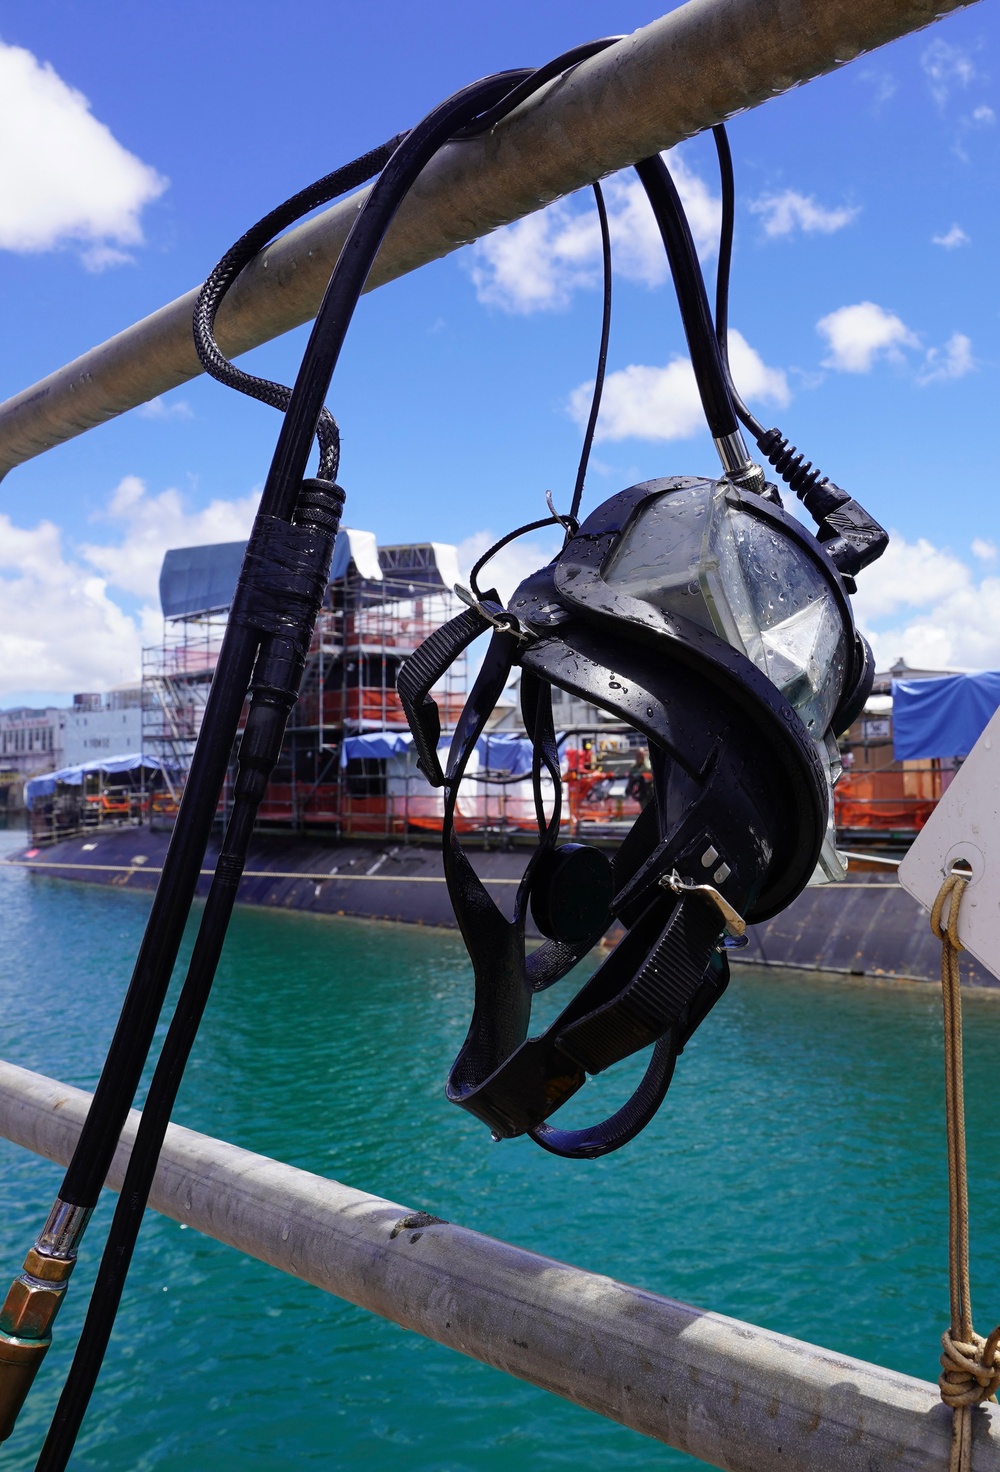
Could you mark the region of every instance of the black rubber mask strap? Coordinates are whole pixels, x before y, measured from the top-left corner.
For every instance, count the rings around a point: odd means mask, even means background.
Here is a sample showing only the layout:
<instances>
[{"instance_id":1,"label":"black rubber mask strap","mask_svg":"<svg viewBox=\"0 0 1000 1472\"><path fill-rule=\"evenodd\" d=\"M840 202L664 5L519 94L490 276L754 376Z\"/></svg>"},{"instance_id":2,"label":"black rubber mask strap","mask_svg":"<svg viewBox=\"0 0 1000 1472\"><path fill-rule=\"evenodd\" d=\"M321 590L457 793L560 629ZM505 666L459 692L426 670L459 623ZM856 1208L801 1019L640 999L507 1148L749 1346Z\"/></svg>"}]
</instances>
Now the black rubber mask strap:
<instances>
[{"instance_id":1,"label":"black rubber mask strap","mask_svg":"<svg viewBox=\"0 0 1000 1472\"><path fill-rule=\"evenodd\" d=\"M454 734L447 764L446 791L443 830L443 852L446 881L459 925L477 970L487 962L491 946L497 943L498 927L509 926L510 922L503 916L464 853L455 830L456 807L462 779L469 761L501 694L507 683L517 649L517 638L512 634L496 632L490 642L481 668ZM489 917L489 936L484 936L482 929L485 915Z\"/></svg>"},{"instance_id":2,"label":"black rubber mask strap","mask_svg":"<svg viewBox=\"0 0 1000 1472\"><path fill-rule=\"evenodd\" d=\"M429 692L472 642L490 627L489 622L479 611L469 608L435 630L404 662L397 677L397 691L412 734L418 757L418 766L432 786L441 787L447 781L436 749L442 730L439 707Z\"/></svg>"}]
</instances>

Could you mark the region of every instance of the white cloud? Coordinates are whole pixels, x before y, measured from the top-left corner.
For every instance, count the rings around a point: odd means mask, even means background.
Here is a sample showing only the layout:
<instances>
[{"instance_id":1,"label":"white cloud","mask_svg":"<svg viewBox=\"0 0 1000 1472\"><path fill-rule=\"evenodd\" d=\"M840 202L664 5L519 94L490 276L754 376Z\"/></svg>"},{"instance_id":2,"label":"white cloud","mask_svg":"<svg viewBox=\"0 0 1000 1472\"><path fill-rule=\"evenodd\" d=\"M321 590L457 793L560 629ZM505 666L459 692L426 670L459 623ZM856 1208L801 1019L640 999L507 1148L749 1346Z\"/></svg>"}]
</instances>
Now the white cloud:
<instances>
[{"instance_id":1,"label":"white cloud","mask_svg":"<svg viewBox=\"0 0 1000 1472\"><path fill-rule=\"evenodd\" d=\"M956 222L945 234L932 236L932 243L950 250L971 243L968 235Z\"/></svg>"},{"instance_id":2,"label":"white cloud","mask_svg":"<svg viewBox=\"0 0 1000 1472\"><path fill-rule=\"evenodd\" d=\"M601 248L599 224L590 194L586 190L571 200L562 200L475 243L467 259L478 301L514 314L565 309L575 291L596 286L601 278ZM616 270L627 279L652 288L663 283L669 275L662 241L641 185L632 174L621 174L603 183ZM697 250L703 258L716 248L722 207L703 180L688 167L676 150L666 157L690 223Z\"/></svg>"},{"instance_id":3,"label":"white cloud","mask_svg":"<svg viewBox=\"0 0 1000 1472\"><path fill-rule=\"evenodd\" d=\"M942 349L932 348L927 351L923 370L918 376L918 383L922 386L937 382L960 379L976 369L977 365L972 355L970 339L965 334L954 332Z\"/></svg>"},{"instance_id":4,"label":"white cloud","mask_svg":"<svg viewBox=\"0 0 1000 1472\"><path fill-rule=\"evenodd\" d=\"M920 338L898 317L870 301L840 308L817 322L817 331L826 338L830 350L822 365L843 372L868 373L879 358L899 363L904 359L900 348L920 349ZM973 356L971 342L968 335L955 331L941 349L933 347L925 351L922 365L916 373L916 382L921 386L963 378L979 366Z\"/></svg>"},{"instance_id":5,"label":"white cloud","mask_svg":"<svg viewBox=\"0 0 1000 1472\"><path fill-rule=\"evenodd\" d=\"M873 98L873 111L878 112L896 93L898 89L898 84L894 75L890 72L871 67L857 74L857 80L871 87Z\"/></svg>"},{"instance_id":6,"label":"white cloud","mask_svg":"<svg viewBox=\"0 0 1000 1472\"><path fill-rule=\"evenodd\" d=\"M997 547L992 541L980 538L974 538L971 544L971 550L974 556L983 561L991 561L995 559L997 555Z\"/></svg>"},{"instance_id":7,"label":"white cloud","mask_svg":"<svg viewBox=\"0 0 1000 1472\"><path fill-rule=\"evenodd\" d=\"M654 440L673 440L689 438L704 428L704 416L689 358L677 356L664 367L632 365L607 376L595 438L599 441L619 440L632 437ZM730 334L730 359L735 382L745 398L785 406L791 399L784 371L767 366L758 354L735 329ZM587 422L593 388L593 382L579 385L569 396L568 413L581 427Z\"/></svg>"},{"instance_id":8,"label":"white cloud","mask_svg":"<svg viewBox=\"0 0 1000 1472\"><path fill-rule=\"evenodd\" d=\"M972 569L949 550L937 548L924 538L912 543L894 533L884 557L860 574L854 606L862 630L871 643L880 667L885 668L901 655L912 666L930 668L1000 668L1000 577L986 576L977 581Z\"/></svg>"},{"instance_id":9,"label":"white cloud","mask_svg":"<svg viewBox=\"0 0 1000 1472\"><path fill-rule=\"evenodd\" d=\"M807 196L790 189L778 194L766 194L751 202L749 207L752 212L761 216L765 234L770 238L786 237L799 230L805 233L832 233L851 223L860 213L860 206L843 206L829 210L818 203L813 195Z\"/></svg>"},{"instance_id":10,"label":"white cloud","mask_svg":"<svg viewBox=\"0 0 1000 1472\"><path fill-rule=\"evenodd\" d=\"M167 181L118 142L107 127L92 115L87 98L64 82L48 63L41 64L28 50L0 42L0 248L20 252L41 252L71 241L83 246L82 259L89 270L101 270L131 258L125 249L142 243L141 210L167 188Z\"/></svg>"},{"instance_id":11,"label":"white cloud","mask_svg":"<svg viewBox=\"0 0 1000 1472\"><path fill-rule=\"evenodd\" d=\"M982 126L990 126L996 123L996 115L992 107L983 104L978 106L973 110L972 117L973 121Z\"/></svg>"},{"instance_id":12,"label":"white cloud","mask_svg":"<svg viewBox=\"0 0 1000 1472\"><path fill-rule=\"evenodd\" d=\"M892 360L899 360L901 347L919 347L919 341L899 317L869 301L840 308L821 319L817 324L817 331L827 339L830 350L822 365L843 372L868 373L876 359L883 356Z\"/></svg>"},{"instance_id":13,"label":"white cloud","mask_svg":"<svg viewBox=\"0 0 1000 1472\"><path fill-rule=\"evenodd\" d=\"M928 79L932 96L939 107L944 107L954 87L965 88L977 77L977 70L970 56L962 48L951 44L938 37L931 41L921 55L921 64Z\"/></svg>"},{"instance_id":14,"label":"white cloud","mask_svg":"<svg viewBox=\"0 0 1000 1472\"><path fill-rule=\"evenodd\" d=\"M116 587L139 598L154 600L158 597L158 579L164 553L168 548L242 540L248 536L259 497L256 492L234 500L216 499L200 512L187 512L180 493L173 487L151 496L142 480L129 474L117 485L101 518L115 524L119 535L113 543L82 545L79 554Z\"/></svg>"},{"instance_id":15,"label":"white cloud","mask_svg":"<svg viewBox=\"0 0 1000 1472\"><path fill-rule=\"evenodd\" d=\"M194 412L187 400L175 400L168 402L161 396L157 396L136 408L137 416L145 419L158 421L171 420L188 420L194 418Z\"/></svg>"},{"instance_id":16,"label":"white cloud","mask_svg":"<svg viewBox=\"0 0 1000 1472\"><path fill-rule=\"evenodd\" d=\"M105 581L64 553L59 528L46 520L31 528L15 526L8 516L0 516L0 691L99 689L138 677L140 640L137 624L108 595Z\"/></svg>"},{"instance_id":17,"label":"white cloud","mask_svg":"<svg viewBox=\"0 0 1000 1472\"><path fill-rule=\"evenodd\" d=\"M950 552L940 550L924 537L910 543L893 531L888 547L879 560L858 576L858 592L853 599L857 617L868 625L873 625L908 608L933 606L951 598L965 586L970 575L969 568Z\"/></svg>"},{"instance_id":18,"label":"white cloud","mask_svg":"<svg viewBox=\"0 0 1000 1472\"><path fill-rule=\"evenodd\" d=\"M256 493L230 501L216 500L201 511L188 511L176 489L150 496L141 480L129 475L115 488L101 517L110 527L106 542L67 550L61 530L48 520L31 527L16 526L8 516L0 515L0 696L14 691L101 690L120 682L139 678L141 645L159 640L161 627L157 585L163 554L169 547L242 539L247 535L258 498Z\"/></svg>"},{"instance_id":19,"label":"white cloud","mask_svg":"<svg viewBox=\"0 0 1000 1472\"><path fill-rule=\"evenodd\" d=\"M507 545L484 568L479 578L480 585L484 590L496 586L502 601L507 602L521 581L532 573L547 565L563 546L563 537L560 531L558 536L545 540L519 539ZM458 546L458 559L463 578L467 580L472 567L499 537L491 530L482 530L463 540Z\"/></svg>"}]
</instances>

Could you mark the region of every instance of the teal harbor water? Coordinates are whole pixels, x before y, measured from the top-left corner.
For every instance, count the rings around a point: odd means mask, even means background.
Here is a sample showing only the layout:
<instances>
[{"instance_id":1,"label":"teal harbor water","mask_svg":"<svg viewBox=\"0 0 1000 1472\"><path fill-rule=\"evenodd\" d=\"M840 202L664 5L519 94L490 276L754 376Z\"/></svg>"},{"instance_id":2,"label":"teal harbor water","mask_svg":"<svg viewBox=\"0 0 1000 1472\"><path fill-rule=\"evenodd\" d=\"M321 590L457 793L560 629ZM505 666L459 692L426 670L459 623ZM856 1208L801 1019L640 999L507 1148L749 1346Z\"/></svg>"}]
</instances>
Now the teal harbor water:
<instances>
[{"instance_id":1,"label":"teal harbor water","mask_svg":"<svg viewBox=\"0 0 1000 1472\"><path fill-rule=\"evenodd\" d=\"M642 1287L932 1380L948 1306L940 1003L935 988L740 972L682 1058L668 1100L653 1125L629 1148L600 1162L563 1163L521 1140L494 1146L484 1128L443 1100L443 1077L467 1025L470 977L460 940L450 933L245 909L238 911L175 1118L182 1124L501 1238ZM545 1472L558 1468L679 1469L703 1464L364 1313L149 1212L108 1358L73 1464L81 1472L272 1472L290 1467L363 1467L378 1472ZM148 908L148 896L40 878L0 866L0 1054L9 1061L89 1089L99 1073ZM995 1092L1000 1056L1000 1001L974 993L965 1004L974 1303L978 1327L1000 1319L1000 1291L990 1270L1000 1229ZM12 1472L31 1469L71 1354L113 1198L97 1211L48 1359L2 1464ZM9 1282L48 1211L61 1171L0 1141L0 1279ZM622 1098L627 1079L588 1084L569 1123L582 1123ZM19 846L20 834L4 833L0 854Z\"/></svg>"}]
</instances>

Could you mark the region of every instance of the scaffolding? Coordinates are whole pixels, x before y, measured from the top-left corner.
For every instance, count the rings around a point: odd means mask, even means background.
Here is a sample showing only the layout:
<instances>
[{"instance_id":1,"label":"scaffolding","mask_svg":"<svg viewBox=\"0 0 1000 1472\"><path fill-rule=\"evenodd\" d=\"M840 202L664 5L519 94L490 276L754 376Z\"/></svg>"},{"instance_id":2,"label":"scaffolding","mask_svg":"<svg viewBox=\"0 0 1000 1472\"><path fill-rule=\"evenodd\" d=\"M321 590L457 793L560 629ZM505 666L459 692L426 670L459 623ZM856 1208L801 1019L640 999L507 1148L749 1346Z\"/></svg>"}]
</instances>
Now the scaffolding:
<instances>
[{"instance_id":1,"label":"scaffolding","mask_svg":"<svg viewBox=\"0 0 1000 1472\"><path fill-rule=\"evenodd\" d=\"M452 590L459 575L454 547L430 542L378 547L371 533L344 530L338 540L331 577L310 646L297 703L290 714L282 750L258 812L258 826L269 830L324 833L336 838L407 837L441 833L443 793L430 787L418 766L395 683L403 661L463 606ZM142 692L143 747L171 776L152 817L162 819L174 814L202 721L242 554L242 543L174 550L166 556L160 590L165 616L163 643L144 652ZM635 760L637 736L595 708L556 691L557 721L565 734L563 827L598 838L621 838L640 809L626 792L626 774ZM512 700L499 706L474 754L454 813L457 830L502 845L537 832L537 818L528 764L507 765L523 732ZM469 661L463 653L434 688L445 743L454 730L468 697ZM220 804L220 818L228 813L239 736Z\"/></svg>"},{"instance_id":2,"label":"scaffolding","mask_svg":"<svg viewBox=\"0 0 1000 1472\"><path fill-rule=\"evenodd\" d=\"M228 611L223 609L165 618L162 644L142 650L142 750L159 761L167 784L161 807L163 813L175 811L200 729L226 625Z\"/></svg>"},{"instance_id":3,"label":"scaffolding","mask_svg":"<svg viewBox=\"0 0 1000 1472\"><path fill-rule=\"evenodd\" d=\"M409 828L407 792L402 803L390 792L385 760L343 759L343 742L350 737L374 732L405 733L408 727L395 684L403 660L463 606L451 590L459 575L454 547L428 542L377 548L377 564L352 556L343 574L331 582L314 634L298 700L291 713L282 752L258 815L260 825L299 829L318 828L344 835L405 833ZM465 655L457 660L434 693L441 712L443 733L451 733L465 702L468 679ZM416 789L427 792L426 780L414 769L414 803L419 801Z\"/></svg>"},{"instance_id":4,"label":"scaffolding","mask_svg":"<svg viewBox=\"0 0 1000 1472\"><path fill-rule=\"evenodd\" d=\"M333 572L312 639L298 699L290 717L282 751L258 814L260 826L294 830L317 829L340 835L406 832L408 806L389 793L385 762L341 759L345 738L374 732L405 733L408 726L394 685L402 661L463 606L451 590L459 576L455 548L435 542L377 548L372 534L344 531L335 556ZM231 585L223 607L204 608L206 601L218 601L219 558L210 547L168 552L160 587L165 615L163 641L143 652L142 707L143 748L171 773L169 789L160 805L161 815L175 811L201 724L226 625ZM464 704L468 682L465 656L456 661L436 691L445 734L452 730ZM412 786L427 792L427 784L414 767ZM231 785L227 781L220 812L227 811ZM220 548L234 568L232 543Z\"/></svg>"}]
</instances>

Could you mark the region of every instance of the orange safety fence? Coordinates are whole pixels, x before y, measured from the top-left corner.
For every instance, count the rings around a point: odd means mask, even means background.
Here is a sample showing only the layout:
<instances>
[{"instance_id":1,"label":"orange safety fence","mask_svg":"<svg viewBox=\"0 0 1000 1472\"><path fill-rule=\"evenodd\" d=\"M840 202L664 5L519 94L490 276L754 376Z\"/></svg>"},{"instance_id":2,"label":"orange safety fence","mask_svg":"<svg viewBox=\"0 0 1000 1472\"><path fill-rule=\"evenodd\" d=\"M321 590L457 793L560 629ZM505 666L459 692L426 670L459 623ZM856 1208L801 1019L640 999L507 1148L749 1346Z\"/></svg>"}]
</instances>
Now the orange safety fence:
<instances>
[{"instance_id":1,"label":"orange safety fence","mask_svg":"<svg viewBox=\"0 0 1000 1472\"><path fill-rule=\"evenodd\" d=\"M928 820L941 795L941 773L935 769L905 770L899 771L845 773L834 790L835 818L838 829L897 829L919 831Z\"/></svg>"}]
</instances>

